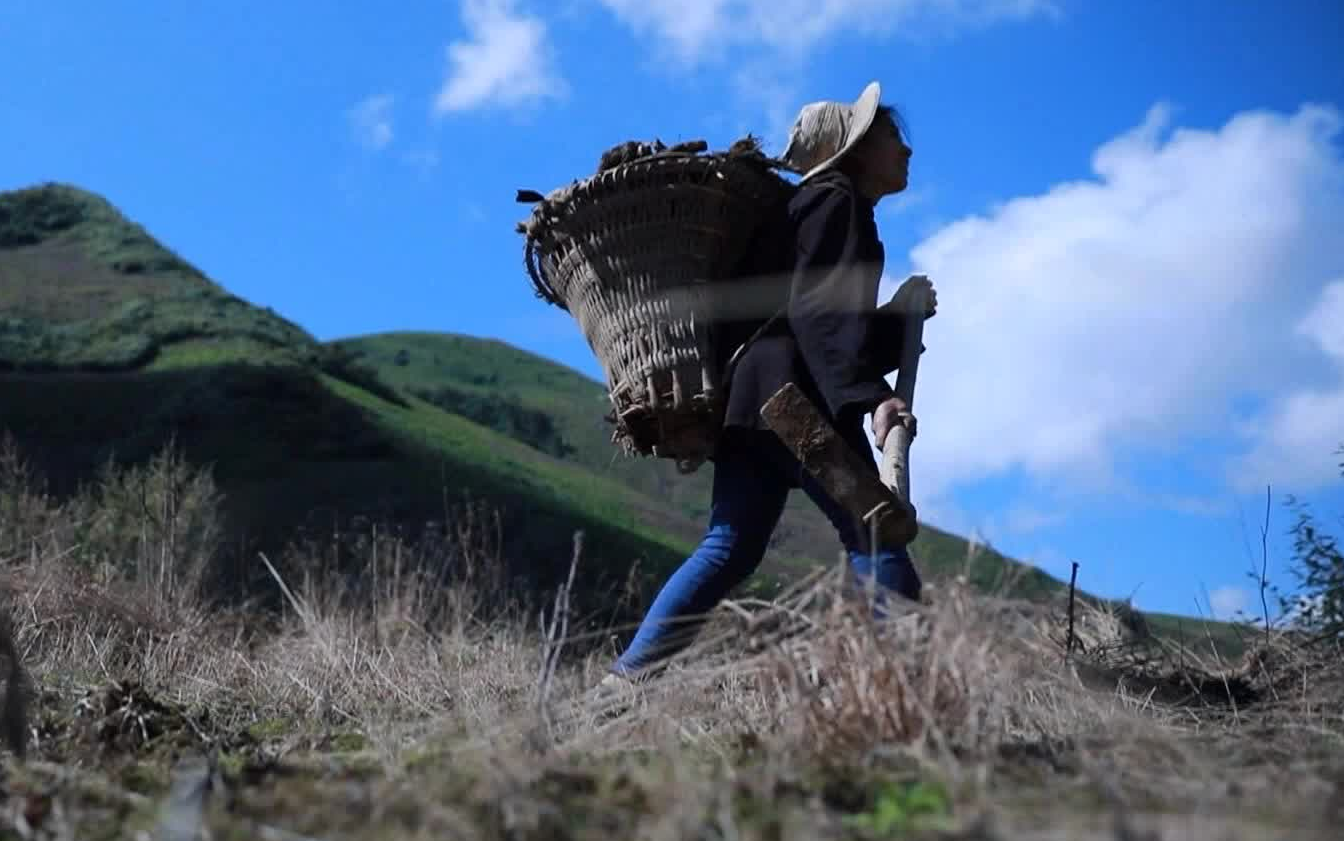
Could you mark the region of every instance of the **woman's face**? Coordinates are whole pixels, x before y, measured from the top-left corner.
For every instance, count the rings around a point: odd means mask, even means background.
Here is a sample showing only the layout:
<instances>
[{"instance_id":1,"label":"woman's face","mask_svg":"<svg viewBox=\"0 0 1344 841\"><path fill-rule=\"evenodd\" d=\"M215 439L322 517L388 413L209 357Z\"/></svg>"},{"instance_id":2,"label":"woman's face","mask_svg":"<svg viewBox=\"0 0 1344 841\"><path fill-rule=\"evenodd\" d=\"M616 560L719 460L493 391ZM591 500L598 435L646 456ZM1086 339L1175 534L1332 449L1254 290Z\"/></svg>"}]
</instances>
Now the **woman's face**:
<instances>
[{"instance_id":1,"label":"woman's face","mask_svg":"<svg viewBox=\"0 0 1344 841\"><path fill-rule=\"evenodd\" d=\"M890 116L884 115L876 119L862 141L861 153L864 172L876 197L902 192L908 186L908 167L912 149L903 142L899 128Z\"/></svg>"}]
</instances>

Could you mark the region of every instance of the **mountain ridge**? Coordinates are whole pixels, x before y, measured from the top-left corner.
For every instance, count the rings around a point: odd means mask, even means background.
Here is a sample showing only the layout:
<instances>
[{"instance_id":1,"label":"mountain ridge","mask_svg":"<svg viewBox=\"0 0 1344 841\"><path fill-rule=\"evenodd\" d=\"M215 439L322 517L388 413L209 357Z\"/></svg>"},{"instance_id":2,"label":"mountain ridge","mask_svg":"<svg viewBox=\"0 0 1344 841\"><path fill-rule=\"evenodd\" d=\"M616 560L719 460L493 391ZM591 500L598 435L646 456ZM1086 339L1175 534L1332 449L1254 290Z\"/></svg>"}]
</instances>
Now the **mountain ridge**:
<instances>
[{"instance_id":1,"label":"mountain ridge","mask_svg":"<svg viewBox=\"0 0 1344 841\"><path fill-rule=\"evenodd\" d=\"M0 393L24 388L29 404L0 420L30 442L63 441L46 460L83 478L106 457L145 458L152 445L177 437L196 449L198 459L216 463L235 493L234 508L277 529L302 517L279 518L277 511L305 499L351 516L363 506L406 518L425 515L436 499L433 464L464 493L480 490L512 510L512 522L545 521L550 534L525 529L512 536L519 564L545 567L551 580L566 560L573 526L608 535L605 581L622 579L630 564L645 559L644 587L652 587L698 540L708 508L711 467L682 478L669 462L620 455L612 444L605 385L581 372L493 337L426 331L387 331L322 342L291 320L230 294L93 193L56 183L0 194L0 373ZM1065 585L1043 572L986 548L968 562L968 542L925 523L912 551L932 579L966 570L975 584L987 588L1016 577L1018 594L1044 599ZM839 553L834 531L803 495L793 495L759 580L751 585L764 592ZM363 480L360 494L340 485ZM285 405L282 416L266 408Z\"/></svg>"}]
</instances>

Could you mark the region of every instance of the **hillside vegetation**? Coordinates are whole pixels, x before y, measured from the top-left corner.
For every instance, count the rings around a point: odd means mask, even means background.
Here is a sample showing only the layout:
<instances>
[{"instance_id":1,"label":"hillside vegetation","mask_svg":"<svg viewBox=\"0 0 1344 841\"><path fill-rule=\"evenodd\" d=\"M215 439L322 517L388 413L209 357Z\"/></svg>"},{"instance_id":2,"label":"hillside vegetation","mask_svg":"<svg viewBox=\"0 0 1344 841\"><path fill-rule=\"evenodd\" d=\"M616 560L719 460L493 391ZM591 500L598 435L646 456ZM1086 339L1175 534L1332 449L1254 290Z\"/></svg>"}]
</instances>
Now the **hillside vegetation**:
<instances>
[{"instance_id":1,"label":"hillside vegetation","mask_svg":"<svg viewBox=\"0 0 1344 841\"><path fill-rule=\"evenodd\" d=\"M611 442L612 425L604 418L610 408L604 385L578 372L499 341L460 335L428 333L393 333L346 339L339 344L382 379L411 394L417 394L543 451L548 451L599 476L608 476L671 507L675 512L700 525L708 517L712 474L708 466L689 476L680 476L669 461L621 456ZM965 569L968 555L965 541L925 523L913 550L935 577L966 572L978 583L989 588L1010 575L1022 594L1055 592L1062 584L1041 572L989 551ZM776 557L770 567L787 569L795 559L832 559L840 549L833 527L802 493L793 494L772 545Z\"/></svg>"},{"instance_id":2,"label":"hillside vegetation","mask_svg":"<svg viewBox=\"0 0 1344 841\"><path fill-rule=\"evenodd\" d=\"M0 756L0 839L469 839L473 841L596 841L611 838L766 841L875 841L889 838L1126 841L1133 839L1335 839L1344 811L1344 655L1337 645L1275 630L1234 662L1134 633L1124 617L1092 604L1078 610L1071 655L1063 601L1022 601L950 583L933 602L876 623L833 574L818 574L770 600L737 599L716 608L699 642L652 682L606 693L593 690L608 661L607 629L584 633L563 585L539 619L502 577L490 530L456 529L431 544L411 544L367 526L352 546L320 541L295 549L266 569L267 583L288 606L281 616L219 608L201 574L202 560L221 550L216 486L169 451L61 502L44 496L17 452L0 451L1 640L30 692L5 691L28 702L4 714L6 749ZM578 534L571 564L586 569L589 543Z\"/></svg>"},{"instance_id":3,"label":"hillside vegetation","mask_svg":"<svg viewBox=\"0 0 1344 841\"><path fill-rule=\"evenodd\" d=\"M350 338L339 343L357 360L400 389L426 397L541 450L576 463L595 474L611 476L670 505L696 522L703 522L709 511L711 471L707 468L689 476L680 476L668 461L620 457L610 442L612 426L603 418L609 407L604 385L583 374L496 340L444 333L400 332ZM1023 598L1046 598L1061 592L1067 585L1037 569L1009 559L987 546L972 552L965 539L924 523L912 549L923 571L936 580L964 574L972 585L986 591L1007 588ZM806 563L792 560L833 558L838 547L833 527L802 493L792 495L772 545L772 556L763 567L788 581ZM1226 653L1236 654L1242 651L1244 631L1227 624L1149 612L1142 619L1154 634L1211 644Z\"/></svg>"},{"instance_id":4,"label":"hillside vegetation","mask_svg":"<svg viewBox=\"0 0 1344 841\"><path fill-rule=\"evenodd\" d=\"M0 193L0 432L10 433L59 496L96 482L106 465L144 465L171 440L191 463L209 466L222 491L221 510L228 539L217 563L224 581L246 594L259 587L274 596L256 553L352 530L357 522L377 522L410 538L442 528L452 512L470 504L500 513L501 559L510 574L539 592L559 582L569 558L574 529L588 533L588 559L577 597L597 613L632 612L699 537L709 505L709 469L683 478L665 461L624 458L611 444L604 387L579 373L497 341L447 334L395 333L322 344L293 322L230 294L99 197L64 184ZM1060 592L1063 583L988 549L972 553L964 540L925 523L913 551L931 581L965 573L972 586L1041 599ZM832 529L801 494L794 494L763 571L747 592L765 595L832 561L839 550ZM1148 626L1160 634L1211 636L1222 651L1240 651L1240 634L1230 626L1148 615Z\"/></svg>"},{"instance_id":5,"label":"hillside vegetation","mask_svg":"<svg viewBox=\"0 0 1344 841\"><path fill-rule=\"evenodd\" d=\"M211 466L222 490L230 543L231 582L244 584L257 578L256 551L278 549L306 535L340 533L359 517L413 534L444 520L448 511L473 501L498 511L511 573L542 586L564 571L573 527L585 528L595 537L594 568L584 582L596 601L635 573L639 583L680 559L693 535L692 524L663 517L657 504L608 478L596 477L449 411L391 388L337 345L323 345L291 322L229 294L124 218L101 198L62 184L0 194L0 406L0 432L11 433L56 493L68 495L97 477L106 464L141 465L172 439L191 462Z\"/></svg>"}]
</instances>

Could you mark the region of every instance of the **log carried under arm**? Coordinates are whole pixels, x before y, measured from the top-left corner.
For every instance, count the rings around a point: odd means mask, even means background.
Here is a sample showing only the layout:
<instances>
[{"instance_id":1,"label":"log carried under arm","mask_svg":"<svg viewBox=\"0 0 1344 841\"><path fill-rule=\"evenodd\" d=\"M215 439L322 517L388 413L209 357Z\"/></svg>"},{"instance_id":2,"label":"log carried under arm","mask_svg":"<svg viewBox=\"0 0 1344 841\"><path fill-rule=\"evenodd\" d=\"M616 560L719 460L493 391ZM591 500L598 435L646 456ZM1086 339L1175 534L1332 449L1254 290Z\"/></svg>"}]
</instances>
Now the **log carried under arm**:
<instances>
[{"instance_id":1,"label":"log carried under arm","mask_svg":"<svg viewBox=\"0 0 1344 841\"><path fill-rule=\"evenodd\" d=\"M896 499L893 506L893 492L836 431L808 397L792 382L777 391L762 407L761 416L823 489L860 522L870 522L870 514L876 518L877 539L884 545L907 545L917 534L917 526L913 511Z\"/></svg>"},{"instance_id":2,"label":"log carried under arm","mask_svg":"<svg viewBox=\"0 0 1344 841\"><path fill-rule=\"evenodd\" d=\"M913 436L910 429L898 423L889 433L883 447L879 474L874 476L869 465L850 447L797 385L790 382L773 395L759 411L767 426L771 428L825 491L858 520L872 528L879 543L889 546L907 546L918 533L917 515L909 497L909 447ZM926 291L918 288L906 303L902 350L895 392L912 411L917 366L922 347L923 323L929 311ZM894 300L882 308L889 311L896 304Z\"/></svg>"}]
</instances>

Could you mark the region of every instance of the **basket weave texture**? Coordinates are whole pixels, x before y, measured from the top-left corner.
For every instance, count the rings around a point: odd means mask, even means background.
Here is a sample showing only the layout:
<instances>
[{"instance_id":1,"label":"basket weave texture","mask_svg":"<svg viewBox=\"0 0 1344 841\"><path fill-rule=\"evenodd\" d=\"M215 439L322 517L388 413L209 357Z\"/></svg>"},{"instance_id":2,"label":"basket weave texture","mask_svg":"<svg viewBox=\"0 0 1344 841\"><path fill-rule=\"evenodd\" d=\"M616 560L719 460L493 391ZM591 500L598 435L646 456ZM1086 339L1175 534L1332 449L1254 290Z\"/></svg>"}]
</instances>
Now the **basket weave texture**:
<instances>
[{"instance_id":1,"label":"basket weave texture","mask_svg":"<svg viewBox=\"0 0 1344 841\"><path fill-rule=\"evenodd\" d=\"M526 268L539 296L573 315L605 372L615 426L612 439L626 454L675 459L684 471L694 470L711 453L722 417L722 349L712 348L709 329L719 297L769 209L786 202L796 188L777 172L781 164L763 155L750 137L724 152L703 154L703 141L670 148L624 143L605 154L599 173L544 196L518 230L525 235Z\"/></svg>"}]
</instances>

